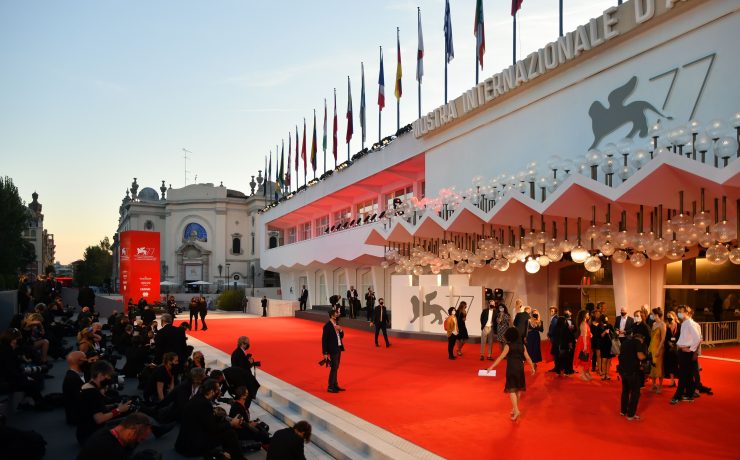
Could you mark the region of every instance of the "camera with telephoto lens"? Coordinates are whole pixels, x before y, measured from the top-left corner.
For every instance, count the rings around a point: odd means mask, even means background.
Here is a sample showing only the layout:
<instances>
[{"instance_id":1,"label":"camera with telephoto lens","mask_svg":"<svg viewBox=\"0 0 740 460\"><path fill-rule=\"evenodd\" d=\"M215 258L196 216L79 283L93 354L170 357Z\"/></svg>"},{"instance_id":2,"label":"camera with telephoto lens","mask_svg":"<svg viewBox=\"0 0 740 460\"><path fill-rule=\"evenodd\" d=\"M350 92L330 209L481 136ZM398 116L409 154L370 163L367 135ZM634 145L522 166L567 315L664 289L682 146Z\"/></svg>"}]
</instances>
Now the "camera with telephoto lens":
<instances>
[{"instance_id":1,"label":"camera with telephoto lens","mask_svg":"<svg viewBox=\"0 0 740 460\"><path fill-rule=\"evenodd\" d=\"M252 357L252 355L251 353L246 355L249 360L251 360L251 363L253 367L260 367L261 365L261 361L254 361Z\"/></svg>"},{"instance_id":2,"label":"camera with telephoto lens","mask_svg":"<svg viewBox=\"0 0 740 460\"><path fill-rule=\"evenodd\" d=\"M330 367L331 362L329 358L325 358L318 362L319 367L320 366Z\"/></svg>"}]
</instances>

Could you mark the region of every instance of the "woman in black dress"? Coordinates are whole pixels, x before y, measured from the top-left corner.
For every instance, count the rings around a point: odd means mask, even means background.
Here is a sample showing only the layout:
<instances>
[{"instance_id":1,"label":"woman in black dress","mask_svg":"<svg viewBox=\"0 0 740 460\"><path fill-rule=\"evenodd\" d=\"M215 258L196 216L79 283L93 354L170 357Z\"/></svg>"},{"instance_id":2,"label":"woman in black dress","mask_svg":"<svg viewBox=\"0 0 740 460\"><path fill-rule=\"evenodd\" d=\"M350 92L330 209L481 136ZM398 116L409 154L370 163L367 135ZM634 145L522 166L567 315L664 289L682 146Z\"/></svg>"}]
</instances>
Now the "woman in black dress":
<instances>
[{"instance_id":1,"label":"woman in black dress","mask_svg":"<svg viewBox=\"0 0 740 460\"><path fill-rule=\"evenodd\" d=\"M526 342L526 349L534 364L535 370L538 363L542 361L541 348L541 340L540 333L544 331L543 325L538 311L535 308L532 312L532 317L528 320L529 324L527 329Z\"/></svg>"},{"instance_id":2,"label":"woman in black dress","mask_svg":"<svg viewBox=\"0 0 740 460\"><path fill-rule=\"evenodd\" d=\"M456 314L458 330L457 341L457 356L462 356L462 349L466 341L469 337L465 321L467 314L467 303L463 301L460 303Z\"/></svg>"},{"instance_id":3,"label":"woman in black dress","mask_svg":"<svg viewBox=\"0 0 740 460\"><path fill-rule=\"evenodd\" d=\"M676 345L680 335L680 327L678 319L674 311L669 311L666 315L666 329L663 360L663 372L665 377L671 377L671 383L668 387L675 387L676 385L675 380L678 368L677 359L678 349Z\"/></svg>"},{"instance_id":4,"label":"woman in black dress","mask_svg":"<svg viewBox=\"0 0 740 460\"><path fill-rule=\"evenodd\" d=\"M600 352L600 357L601 361L600 366L602 380L611 380L609 373L611 364L611 360L614 356L612 353L612 340L615 336L614 328L608 321L607 317L604 315L600 317L599 325L597 329L598 335L598 345Z\"/></svg>"},{"instance_id":5,"label":"woman in black dress","mask_svg":"<svg viewBox=\"0 0 740 460\"><path fill-rule=\"evenodd\" d=\"M533 376L536 372L535 367L520 337L517 328L510 327L505 331L504 336L506 343L502 352L488 369L489 371L495 368L499 364L502 359L507 358L506 377L504 392L509 394L512 405L511 420L515 421L520 415L518 404L521 396L521 392L526 390L526 386L523 362L526 360L531 367L531 372Z\"/></svg>"}]
</instances>

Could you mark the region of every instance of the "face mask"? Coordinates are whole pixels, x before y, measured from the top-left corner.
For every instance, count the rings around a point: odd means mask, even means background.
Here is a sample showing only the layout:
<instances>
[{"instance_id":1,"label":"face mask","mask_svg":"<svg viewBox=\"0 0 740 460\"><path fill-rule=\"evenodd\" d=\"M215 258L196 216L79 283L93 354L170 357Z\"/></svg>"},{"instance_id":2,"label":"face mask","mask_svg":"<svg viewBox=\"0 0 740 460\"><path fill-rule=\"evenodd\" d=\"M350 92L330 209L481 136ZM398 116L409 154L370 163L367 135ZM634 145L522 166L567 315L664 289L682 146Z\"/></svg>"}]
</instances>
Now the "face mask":
<instances>
[{"instance_id":1,"label":"face mask","mask_svg":"<svg viewBox=\"0 0 740 460\"><path fill-rule=\"evenodd\" d=\"M504 312L505 311L504 308L499 308L500 313L501 312Z\"/></svg>"},{"instance_id":2,"label":"face mask","mask_svg":"<svg viewBox=\"0 0 740 460\"><path fill-rule=\"evenodd\" d=\"M628 314L625 312L621 312L621 316L624 317Z\"/></svg>"},{"instance_id":3,"label":"face mask","mask_svg":"<svg viewBox=\"0 0 740 460\"><path fill-rule=\"evenodd\" d=\"M639 323L641 322L641 318L639 317L635 317L634 319L635 323Z\"/></svg>"},{"instance_id":4,"label":"face mask","mask_svg":"<svg viewBox=\"0 0 740 460\"><path fill-rule=\"evenodd\" d=\"M571 318L571 314L565 314L565 318L569 319Z\"/></svg>"},{"instance_id":5,"label":"face mask","mask_svg":"<svg viewBox=\"0 0 740 460\"><path fill-rule=\"evenodd\" d=\"M651 314L649 315L649 319L654 320L654 316L655 315Z\"/></svg>"},{"instance_id":6,"label":"face mask","mask_svg":"<svg viewBox=\"0 0 740 460\"><path fill-rule=\"evenodd\" d=\"M678 318L682 320L686 317L685 316L684 313L678 313Z\"/></svg>"},{"instance_id":7,"label":"face mask","mask_svg":"<svg viewBox=\"0 0 740 460\"><path fill-rule=\"evenodd\" d=\"M537 319L539 316L538 314L533 314L533 318Z\"/></svg>"}]
</instances>

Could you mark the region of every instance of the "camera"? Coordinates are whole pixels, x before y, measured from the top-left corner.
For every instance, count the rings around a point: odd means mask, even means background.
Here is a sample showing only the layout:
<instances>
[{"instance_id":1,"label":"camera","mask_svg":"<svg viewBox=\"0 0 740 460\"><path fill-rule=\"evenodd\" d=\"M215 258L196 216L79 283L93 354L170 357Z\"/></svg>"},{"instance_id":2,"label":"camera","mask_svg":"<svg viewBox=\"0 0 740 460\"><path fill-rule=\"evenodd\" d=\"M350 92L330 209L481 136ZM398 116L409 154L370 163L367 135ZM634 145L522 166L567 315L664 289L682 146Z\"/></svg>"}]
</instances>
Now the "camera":
<instances>
[{"instance_id":1,"label":"camera","mask_svg":"<svg viewBox=\"0 0 740 460\"><path fill-rule=\"evenodd\" d=\"M140 397L138 396L123 396L122 398L122 402L129 402L130 406L129 413L133 413L138 411L141 409L142 405L142 401Z\"/></svg>"},{"instance_id":2,"label":"camera","mask_svg":"<svg viewBox=\"0 0 740 460\"><path fill-rule=\"evenodd\" d=\"M250 353L246 355L249 360L252 360L251 363L253 367L260 367L261 365L261 361L254 361L251 353Z\"/></svg>"},{"instance_id":3,"label":"camera","mask_svg":"<svg viewBox=\"0 0 740 460\"><path fill-rule=\"evenodd\" d=\"M319 367L320 366L330 367L331 362L329 358L325 358L318 362Z\"/></svg>"}]
</instances>

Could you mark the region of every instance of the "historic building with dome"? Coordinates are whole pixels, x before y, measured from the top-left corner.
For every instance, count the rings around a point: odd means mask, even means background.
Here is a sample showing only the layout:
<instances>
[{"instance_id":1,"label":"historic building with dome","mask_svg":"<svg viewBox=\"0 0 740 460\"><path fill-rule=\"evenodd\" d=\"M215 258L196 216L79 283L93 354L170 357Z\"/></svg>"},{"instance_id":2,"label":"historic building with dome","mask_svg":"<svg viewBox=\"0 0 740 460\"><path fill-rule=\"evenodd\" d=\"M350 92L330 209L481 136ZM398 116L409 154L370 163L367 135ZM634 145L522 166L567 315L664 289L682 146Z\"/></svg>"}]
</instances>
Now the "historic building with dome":
<instances>
[{"instance_id":1,"label":"historic building with dome","mask_svg":"<svg viewBox=\"0 0 740 460\"><path fill-rule=\"evenodd\" d=\"M120 263L118 252L120 233L129 230L151 231L160 233L161 271L161 281L179 291L198 290L189 284L198 281L210 283L204 286L203 292L217 292L227 285L243 288L279 287L279 278L276 273L263 271L260 267L258 250L259 232L256 222L257 211L264 208L272 192L273 183L265 182L260 171L257 177L252 176L250 194L226 188L223 184L217 185L210 183L189 184L181 188L166 187L163 180L158 192L152 187L139 188L138 179L134 179L119 208L119 221L113 245L114 260L112 278L118 291ZM264 187L268 187L268 192L266 197Z\"/></svg>"}]
</instances>

